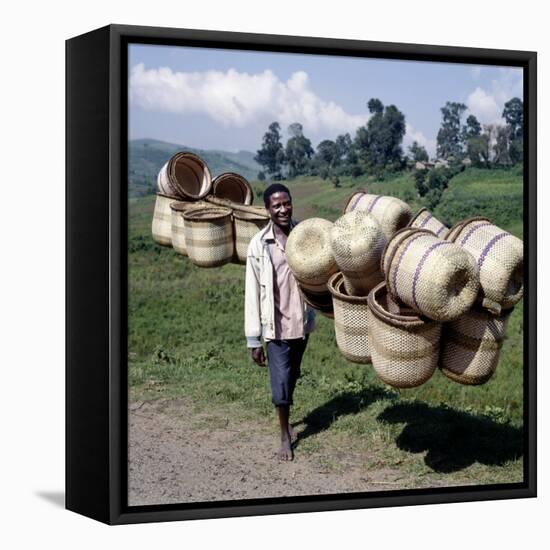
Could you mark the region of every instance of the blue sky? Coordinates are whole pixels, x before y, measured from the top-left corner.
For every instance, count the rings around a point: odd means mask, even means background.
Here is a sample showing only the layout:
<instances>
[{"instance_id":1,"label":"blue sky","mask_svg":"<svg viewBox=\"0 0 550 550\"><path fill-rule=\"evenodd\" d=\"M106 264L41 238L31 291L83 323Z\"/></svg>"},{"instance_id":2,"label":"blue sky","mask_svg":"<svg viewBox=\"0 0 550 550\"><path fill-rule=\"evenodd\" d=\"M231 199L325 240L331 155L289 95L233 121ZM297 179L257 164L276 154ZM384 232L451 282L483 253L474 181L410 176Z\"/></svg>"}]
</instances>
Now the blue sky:
<instances>
[{"instance_id":1,"label":"blue sky","mask_svg":"<svg viewBox=\"0 0 550 550\"><path fill-rule=\"evenodd\" d=\"M322 139L335 139L337 135L347 132L353 137L358 126L365 124L369 116L366 102L374 96L387 105L394 104L406 115L407 131L404 141L405 148L415 139L425 146L431 155L435 155L435 140L441 121L440 109L448 100L466 103L469 113L474 114L482 124L500 124L504 103L513 97L522 97L522 69L514 68L459 64L353 58L163 46L131 45L129 51L129 135L131 139L148 137L203 149L256 151L269 124L276 119L280 123L286 140L286 129L291 122L300 122L315 147Z\"/></svg>"}]
</instances>

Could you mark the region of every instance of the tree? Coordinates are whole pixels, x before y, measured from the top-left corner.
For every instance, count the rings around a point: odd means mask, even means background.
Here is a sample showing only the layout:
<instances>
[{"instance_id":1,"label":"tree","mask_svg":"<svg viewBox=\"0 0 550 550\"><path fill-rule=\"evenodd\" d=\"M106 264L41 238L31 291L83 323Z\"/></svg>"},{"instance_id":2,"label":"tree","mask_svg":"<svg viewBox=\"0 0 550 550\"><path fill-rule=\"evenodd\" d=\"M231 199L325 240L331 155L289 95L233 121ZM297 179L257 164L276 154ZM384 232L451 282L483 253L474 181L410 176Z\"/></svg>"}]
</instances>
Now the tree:
<instances>
[{"instance_id":1,"label":"tree","mask_svg":"<svg viewBox=\"0 0 550 550\"><path fill-rule=\"evenodd\" d=\"M464 125L462 133L463 135L463 141L466 143L469 138L476 137L480 136L482 129L481 125L475 116L471 114L467 117L465 127Z\"/></svg>"},{"instance_id":2,"label":"tree","mask_svg":"<svg viewBox=\"0 0 550 550\"><path fill-rule=\"evenodd\" d=\"M294 123L289 126L288 131L291 136L288 140L285 151L285 156L289 171L288 173L289 177L294 177L306 173L310 159L314 153L310 140L303 135L303 126L299 123Z\"/></svg>"},{"instance_id":3,"label":"tree","mask_svg":"<svg viewBox=\"0 0 550 550\"><path fill-rule=\"evenodd\" d=\"M511 161L509 151L509 145L511 132L509 126L497 126L496 131L496 141L494 147L494 160L495 164L506 165L511 164Z\"/></svg>"},{"instance_id":4,"label":"tree","mask_svg":"<svg viewBox=\"0 0 550 550\"><path fill-rule=\"evenodd\" d=\"M253 159L264 167L268 173L272 175L273 179L281 179L282 175L282 169L285 158L283 146L281 140L280 126L278 122L272 122L269 126L268 131L264 134L261 149L257 151L257 155Z\"/></svg>"},{"instance_id":5,"label":"tree","mask_svg":"<svg viewBox=\"0 0 550 550\"><path fill-rule=\"evenodd\" d=\"M509 129L509 154L511 162L515 163L523 161L523 129L524 125L523 104L520 98L515 97L505 103L504 109L502 115L506 122Z\"/></svg>"},{"instance_id":6,"label":"tree","mask_svg":"<svg viewBox=\"0 0 550 550\"><path fill-rule=\"evenodd\" d=\"M412 160L418 162L428 161L429 157L426 148L420 145L417 141L413 141L412 145L409 146L409 151L411 155Z\"/></svg>"},{"instance_id":7,"label":"tree","mask_svg":"<svg viewBox=\"0 0 550 550\"><path fill-rule=\"evenodd\" d=\"M523 126L524 122L523 109L523 103L520 98L515 97L505 103L502 115L510 129L510 139L512 140L523 139Z\"/></svg>"},{"instance_id":8,"label":"tree","mask_svg":"<svg viewBox=\"0 0 550 550\"><path fill-rule=\"evenodd\" d=\"M398 110L395 104L385 107L379 99L371 98L367 105L372 115L365 127L360 127L357 132L355 142L355 148L359 153L363 163L376 171L387 168L396 168L401 166L403 152L401 146L406 128L404 114Z\"/></svg>"},{"instance_id":9,"label":"tree","mask_svg":"<svg viewBox=\"0 0 550 550\"><path fill-rule=\"evenodd\" d=\"M472 164L479 167L488 161L488 154L484 154L488 151L488 146L487 139L481 135L482 129L481 125L474 115L469 115L466 120L466 123L462 130L462 137L464 144L467 157L471 160Z\"/></svg>"},{"instance_id":10,"label":"tree","mask_svg":"<svg viewBox=\"0 0 550 550\"><path fill-rule=\"evenodd\" d=\"M319 172L322 178L325 179L333 175L333 170L339 163L339 151L335 142L330 140L322 140L317 147L317 151L315 159L316 163L319 168Z\"/></svg>"},{"instance_id":11,"label":"tree","mask_svg":"<svg viewBox=\"0 0 550 550\"><path fill-rule=\"evenodd\" d=\"M442 123L437 135L437 153L438 157L445 159L452 157L456 159L460 158L462 154L462 145L461 118L467 106L461 103L447 101L444 107L440 108L442 115Z\"/></svg>"}]
</instances>

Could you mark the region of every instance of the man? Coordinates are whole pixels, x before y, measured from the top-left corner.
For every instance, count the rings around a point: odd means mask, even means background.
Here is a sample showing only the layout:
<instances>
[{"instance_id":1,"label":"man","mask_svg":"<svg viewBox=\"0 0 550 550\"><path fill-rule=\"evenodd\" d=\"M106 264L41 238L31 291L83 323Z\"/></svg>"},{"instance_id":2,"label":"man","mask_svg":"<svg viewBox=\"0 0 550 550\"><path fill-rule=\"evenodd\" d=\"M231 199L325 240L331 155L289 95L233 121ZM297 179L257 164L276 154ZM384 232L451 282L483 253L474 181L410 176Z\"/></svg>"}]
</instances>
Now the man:
<instances>
[{"instance_id":1,"label":"man","mask_svg":"<svg viewBox=\"0 0 550 550\"><path fill-rule=\"evenodd\" d=\"M314 328L315 312L304 303L295 279L286 261L285 248L288 235L296 223L292 218L292 200L288 188L281 184L272 184L264 191L264 202L270 216L270 223L253 237L249 245L247 255L245 297L245 333L253 361L261 367L265 367L265 356L261 338L265 340L273 403L277 412L280 426L281 446L277 454L280 460L293 460L293 454L289 419L295 385L300 375L301 360L307 344L309 334Z\"/></svg>"}]
</instances>

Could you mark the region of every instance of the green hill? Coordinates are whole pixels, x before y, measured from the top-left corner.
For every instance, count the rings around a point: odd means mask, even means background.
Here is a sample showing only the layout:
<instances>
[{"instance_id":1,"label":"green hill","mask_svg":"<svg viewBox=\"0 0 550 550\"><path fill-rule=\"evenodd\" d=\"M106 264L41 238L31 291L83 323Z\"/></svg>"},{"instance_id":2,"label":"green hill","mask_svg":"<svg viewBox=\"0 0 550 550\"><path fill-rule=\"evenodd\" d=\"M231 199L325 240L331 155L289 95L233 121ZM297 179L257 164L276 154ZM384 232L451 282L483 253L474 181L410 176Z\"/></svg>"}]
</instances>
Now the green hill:
<instances>
[{"instance_id":1,"label":"green hill","mask_svg":"<svg viewBox=\"0 0 550 550\"><path fill-rule=\"evenodd\" d=\"M475 216L487 217L494 223L521 238L523 237L523 175L521 167L511 169L482 169L470 168L459 174L450 180L448 187L443 194L441 200L434 213L441 221L450 226L461 220Z\"/></svg>"},{"instance_id":2,"label":"green hill","mask_svg":"<svg viewBox=\"0 0 550 550\"><path fill-rule=\"evenodd\" d=\"M254 153L246 151L232 152L198 149L176 144L149 139L129 140L128 162L129 166L128 176L129 180L129 197L143 196L155 192L157 174L165 162L174 154L179 151L190 151L201 157L207 164L213 177L225 172L235 172L250 180L255 179L261 167L253 159Z\"/></svg>"}]
</instances>

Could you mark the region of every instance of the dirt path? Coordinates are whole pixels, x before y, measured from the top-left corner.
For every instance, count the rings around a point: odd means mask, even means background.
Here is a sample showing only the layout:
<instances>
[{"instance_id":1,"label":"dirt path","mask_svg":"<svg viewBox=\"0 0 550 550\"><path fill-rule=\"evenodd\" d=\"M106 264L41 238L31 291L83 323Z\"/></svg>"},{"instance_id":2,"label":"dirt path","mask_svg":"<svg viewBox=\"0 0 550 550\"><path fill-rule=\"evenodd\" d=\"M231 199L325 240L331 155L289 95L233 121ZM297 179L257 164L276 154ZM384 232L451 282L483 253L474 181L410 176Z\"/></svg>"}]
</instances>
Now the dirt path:
<instances>
[{"instance_id":1,"label":"dirt path","mask_svg":"<svg viewBox=\"0 0 550 550\"><path fill-rule=\"evenodd\" d=\"M275 457L276 445L275 424L262 419L254 423L232 422L228 410L213 410L197 414L190 403L178 399L133 403L129 409L129 505L140 505L323 494L387 490L400 488L399 478L402 474L397 470L373 468L373 459L364 453L353 453L348 449L344 452L334 448L305 452L298 447L295 460L289 463L279 463Z\"/></svg>"}]
</instances>

